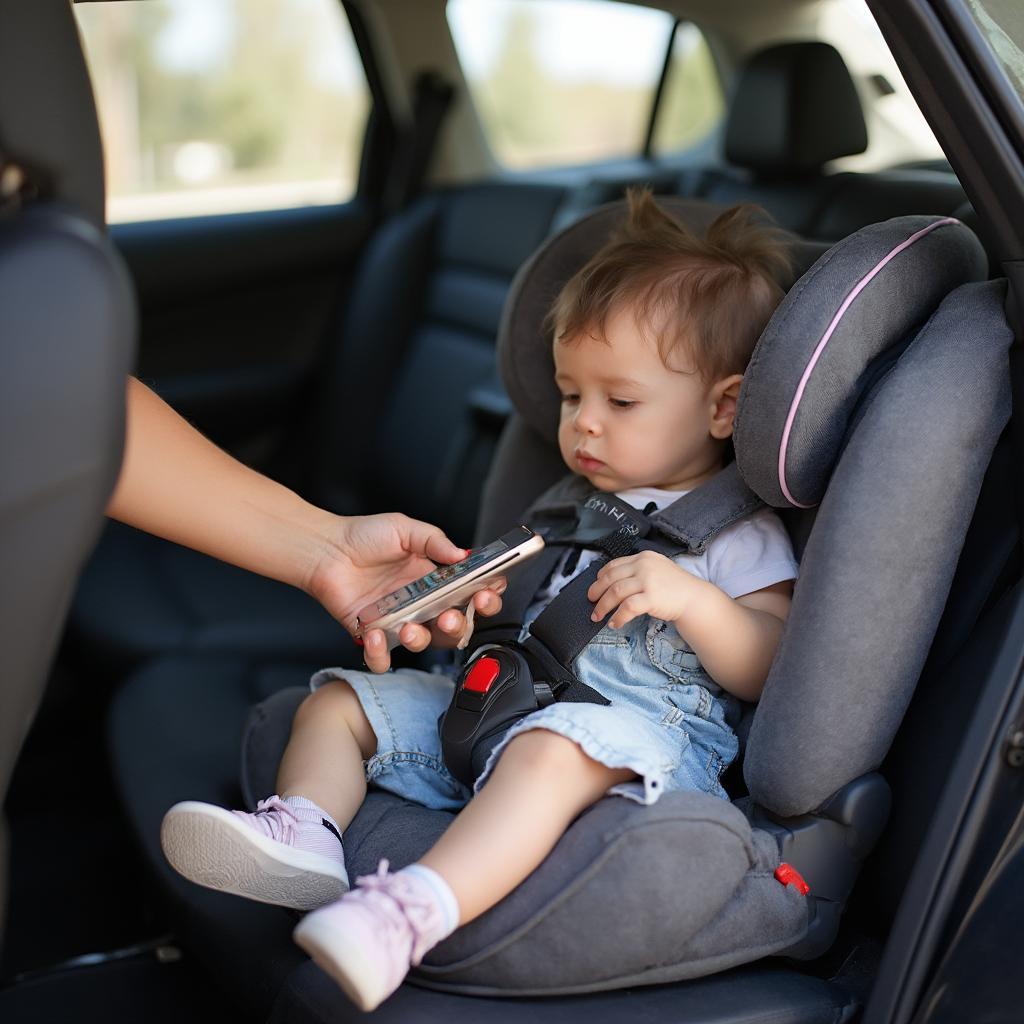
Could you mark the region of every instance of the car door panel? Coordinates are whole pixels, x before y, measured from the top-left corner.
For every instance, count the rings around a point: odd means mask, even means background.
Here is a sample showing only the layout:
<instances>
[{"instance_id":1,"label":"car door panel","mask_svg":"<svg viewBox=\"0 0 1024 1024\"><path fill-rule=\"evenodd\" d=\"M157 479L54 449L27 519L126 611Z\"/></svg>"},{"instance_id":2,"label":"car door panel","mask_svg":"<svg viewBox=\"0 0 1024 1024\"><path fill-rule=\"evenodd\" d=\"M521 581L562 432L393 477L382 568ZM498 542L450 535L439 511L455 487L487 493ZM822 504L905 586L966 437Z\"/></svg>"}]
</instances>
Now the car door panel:
<instances>
[{"instance_id":1,"label":"car door panel","mask_svg":"<svg viewBox=\"0 0 1024 1024\"><path fill-rule=\"evenodd\" d=\"M110 230L130 269L140 298L141 328L137 374L208 435L232 450L245 452L279 432L308 379L331 317L343 293L348 274L370 229L371 215L365 203L355 201L340 205L116 225Z\"/></svg>"}]
</instances>

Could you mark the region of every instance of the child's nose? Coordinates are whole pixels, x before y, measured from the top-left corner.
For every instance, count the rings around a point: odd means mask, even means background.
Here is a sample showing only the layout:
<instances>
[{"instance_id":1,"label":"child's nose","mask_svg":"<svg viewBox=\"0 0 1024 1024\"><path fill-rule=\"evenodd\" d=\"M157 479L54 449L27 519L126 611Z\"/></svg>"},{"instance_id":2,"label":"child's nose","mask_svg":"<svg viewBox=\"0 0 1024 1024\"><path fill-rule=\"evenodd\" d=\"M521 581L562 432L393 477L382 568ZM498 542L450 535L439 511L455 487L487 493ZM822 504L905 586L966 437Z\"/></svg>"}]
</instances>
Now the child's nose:
<instances>
[{"instance_id":1,"label":"child's nose","mask_svg":"<svg viewBox=\"0 0 1024 1024\"><path fill-rule=\"evenodd\" d=\"M600 421L590 406L581 403L577 411L575 423L578 431L590 435L596 436L600 431Z\"/></svg>"}]
</instances>

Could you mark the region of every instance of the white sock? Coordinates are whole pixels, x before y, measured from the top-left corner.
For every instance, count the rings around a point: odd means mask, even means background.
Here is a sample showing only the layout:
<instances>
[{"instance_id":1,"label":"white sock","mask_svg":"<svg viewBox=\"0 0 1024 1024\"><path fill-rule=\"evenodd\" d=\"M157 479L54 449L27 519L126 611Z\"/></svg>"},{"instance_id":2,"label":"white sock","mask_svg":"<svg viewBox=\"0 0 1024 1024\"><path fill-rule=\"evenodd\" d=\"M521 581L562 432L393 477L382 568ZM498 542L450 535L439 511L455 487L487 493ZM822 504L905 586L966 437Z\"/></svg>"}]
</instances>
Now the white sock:
<instances>
[{"instance_id":1,"label":"white sock","mask_svg":"<svg viewBox=\"0 0 1024 1024\"><path fill-rule=\"evenodd\" d=\"M298 821L296 846L302 849L329 857L344 864L341 830L334 819L316 803L300 796L289 796L283 800L294 813Z\"/></svg>"},{"instance_id":2,"label":"white sock","mask_svg":"<svg viewBox=\"0 0 1024 1024\"><path fill-rule=\"evenodd\" d=\"M447 882L436 871L418 863L413 863L395 874L411 875L426 884L434 896L436 903L440 910L444 921L444 934L436 938L437 942L451 934L459 925L460 913L456 897Z\"/></svg>"}]
</instances>

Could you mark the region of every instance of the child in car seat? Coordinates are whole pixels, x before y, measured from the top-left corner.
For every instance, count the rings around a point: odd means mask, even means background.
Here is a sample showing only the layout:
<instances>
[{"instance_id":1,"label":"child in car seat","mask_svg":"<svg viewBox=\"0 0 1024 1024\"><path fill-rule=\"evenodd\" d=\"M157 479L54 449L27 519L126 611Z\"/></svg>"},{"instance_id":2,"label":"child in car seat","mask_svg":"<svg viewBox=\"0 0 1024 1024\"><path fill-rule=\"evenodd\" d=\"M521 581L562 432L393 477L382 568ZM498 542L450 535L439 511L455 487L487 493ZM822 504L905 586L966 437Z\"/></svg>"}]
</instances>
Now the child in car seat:
<instances>
[{"instance_id":1,"label":"child in car seat","mask_svg":"<svg viewBox=\"0 0 1024 1024\"><path fill-rule=\"evenodd\" d=\"M506 896L540 864L579 813L608 793L650 805L665 791L692 789L726 798L719 776L737 754L738 700L757 701L779 641L798 568L786 533L775 513L763 508L724 528L701 555L669 557L649 551L609 561L588 592L595 622L614 613L575 663L579 678L610 701L610 705L556 702L522 718L499 741L471 792L443 764L436 722L453 697L453 681L445 675L406 670L380 675L345 669L322 669L297 714L278 776L278 794L261 801L253 814L192 802L177 804L165 817L161 841L171 865L195 882L270 903L315 910L296 927L295 938L364 1010L379 1005L433 946ZM556 382L562 397L558 444L569 470L638 509L662 508L715 475L727 457L738 391L752 348L784 293L776 279L789 269L781 237L744 206L725 211L701 239L663 212L647 192L631 194L629 223L564 286L551 311ZM425 806L461 812L422 860L392 874L386 861L349 890L343 855L344 832L364 799L367 782ZM562 558L527 610L521 637L551 599L598 554L570 551Z\"/></svg>"}]
</instances>

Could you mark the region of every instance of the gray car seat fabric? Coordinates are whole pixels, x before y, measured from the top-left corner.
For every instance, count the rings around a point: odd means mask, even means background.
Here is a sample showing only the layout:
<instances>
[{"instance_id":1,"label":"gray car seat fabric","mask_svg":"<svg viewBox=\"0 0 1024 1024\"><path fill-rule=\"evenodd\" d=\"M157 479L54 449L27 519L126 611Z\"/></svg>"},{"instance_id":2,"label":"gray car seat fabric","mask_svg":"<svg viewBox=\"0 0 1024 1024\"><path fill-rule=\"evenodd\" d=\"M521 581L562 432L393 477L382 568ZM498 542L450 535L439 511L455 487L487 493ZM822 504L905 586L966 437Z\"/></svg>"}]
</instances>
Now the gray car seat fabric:
<instances>
[{"instance_id":1,"label":"gray car seat fabric","mask_svg":"<svg viewBox=\"0 0 1024 1024\"><path fill-rule=\"evenodd\" d=\"M752 796L731 804L696 793L673 793L647 808L607 797L577 819L541 867L506 899L431 951L415 975L420 984L470 993L512 995L580 992L698 977L775 953L814 958L830 944L859 865L884 825L889 792L877 773L920 672L953 575L960 537L966 532L984 469L1009 414L1007 351L1012 337L1002 313L1003 282L982 283L986 265L975 236L956 221L903 217L859 232L821 257L778 310L758 345L741 398L736 444L740 468L756 465L750 476L776 482L786 424L792 428L795 452L805 446L834 468L809 538L789 625L754 721L743 773ZM554 383L536 364L549 358L549 342L538 334L541 312L553 291L592 253L595 236L582 221L545 246L517 278L506 312L500 349L509 393L521 411L493 471L505 486L489 486L487 500L500 496L510 523L542 487L516 461L521 441L533 468L541 445L554 449ZM345 833L352 871L369 872L381 856L403 865L427 849L447 817L376 794ZM244 744L244 786L251 799L267 793L297 694L285 693L255 711ZM842 409L847 429L804 436L802 413L816 423L833 405ZM781 858L792 862L812 887L808 898L773 877ZM777 409L752 397L773 384L790 395ZM606 234L621 205L592 215ZM852 351L823 356L822 341Z\"/></svg>"},{"instance_id":2,"label":"gray car seat fabric","mask_svg":"<svg viewBox=\"0 0 1024 1024\"><path fill-rule=\"evenodd\" d=\"M65 0L43 0L33 5L1 0L0 11L0 171L6 182L22 176L27 186L17 195L0 195L0 437L0 566L0 803L5 794L15 758L35 712L58 641L76 576L94 542L119 468L123 435L125 379L133 353L135 320L132 292L118 257L100 230L103 213L102 173L95 110L73 19ZM4 841L0 834L0 920L4 875ZM55 286L60 288L60 302L51 301Z\"/></svg>"}]
</instances>

